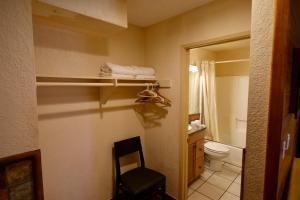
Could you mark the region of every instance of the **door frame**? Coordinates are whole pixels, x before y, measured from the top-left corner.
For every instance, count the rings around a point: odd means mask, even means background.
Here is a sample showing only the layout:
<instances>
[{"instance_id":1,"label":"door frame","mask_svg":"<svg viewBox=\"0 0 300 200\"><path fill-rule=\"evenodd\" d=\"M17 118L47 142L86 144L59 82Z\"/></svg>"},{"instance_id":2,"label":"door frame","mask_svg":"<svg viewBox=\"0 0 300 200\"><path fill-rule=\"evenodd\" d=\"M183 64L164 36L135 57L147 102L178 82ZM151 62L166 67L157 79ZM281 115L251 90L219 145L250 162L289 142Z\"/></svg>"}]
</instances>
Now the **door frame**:
<instances>
[{"instance_id":1,"label":"door frame","mask_svg":"<svg viewBox=\"0 0 300 200\"><path fill-rule=\"evenodd\" d=\"M181 63L181 86L180 91L181 89L180 110L180 141L180 147L179 154L180 152L179 162L180 166L179 167L179 200L186 200L188 191L187 192L188 186L187 180L188 176L188 145L187 141L188 137L187 131L188 123L188 116L189 88L188 90L189 84L189 69L188 71L189 61L190 49L213 45L230 42L246 39L250 39L250 31L245 31L247 32L242 32L228 35L211 39L193 43L185 44L180 47L181 59L180 57ZM242 179L242 185L243 183L243 177Z\"/></svg>"}]
</instances>

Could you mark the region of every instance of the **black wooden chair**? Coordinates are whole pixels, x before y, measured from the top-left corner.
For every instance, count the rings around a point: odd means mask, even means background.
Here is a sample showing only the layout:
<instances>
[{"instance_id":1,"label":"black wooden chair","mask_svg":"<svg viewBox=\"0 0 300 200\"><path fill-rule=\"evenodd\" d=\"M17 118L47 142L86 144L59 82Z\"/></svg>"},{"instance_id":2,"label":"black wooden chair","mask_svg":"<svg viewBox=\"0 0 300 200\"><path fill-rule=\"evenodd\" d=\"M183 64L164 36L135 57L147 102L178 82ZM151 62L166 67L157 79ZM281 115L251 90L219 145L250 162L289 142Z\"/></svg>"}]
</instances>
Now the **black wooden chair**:
<instances>
[{"instance_id":1,"label":"black wooden chair","mask_svg":"<svg viewBox=\"0 0 300 200\"><path fill-rule=\"evenodd\" d=\"M114 147L116 166L116 199L120 199L120 193L122 190L122 195L134 200L147 199L151 198L154 194L159 195L163 200L165 196L166 177L162 174L153 170L146 168L145 166L140 137L135 137L121 141L119 141L114 143ZM135 152L139 152L140 164L141 166L121 174L120 163L120 158L129 154L130 154Z\"/></svg>"}]
</instances>

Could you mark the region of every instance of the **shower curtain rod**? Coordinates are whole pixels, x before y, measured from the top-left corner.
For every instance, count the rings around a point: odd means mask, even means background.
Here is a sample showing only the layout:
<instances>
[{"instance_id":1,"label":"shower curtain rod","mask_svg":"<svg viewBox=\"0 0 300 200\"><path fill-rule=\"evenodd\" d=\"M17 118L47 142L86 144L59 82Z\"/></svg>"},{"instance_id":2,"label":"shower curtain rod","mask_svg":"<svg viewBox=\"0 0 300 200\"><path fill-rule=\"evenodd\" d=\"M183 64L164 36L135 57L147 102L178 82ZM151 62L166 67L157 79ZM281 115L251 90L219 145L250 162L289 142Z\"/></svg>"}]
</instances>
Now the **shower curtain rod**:
<instances>
[{"instance_id":1,"label":"shower curtain rod","mask_svg":"<svg viewBox=\"0 0 300 200\"><path fill-rule=\"evenodd\" d=\"M239 59L235 60L229 60L219 61L215 62L216 64L227 63L240 62L246 62L250 60L248 59Z\"/></svg>"}]
</instances>

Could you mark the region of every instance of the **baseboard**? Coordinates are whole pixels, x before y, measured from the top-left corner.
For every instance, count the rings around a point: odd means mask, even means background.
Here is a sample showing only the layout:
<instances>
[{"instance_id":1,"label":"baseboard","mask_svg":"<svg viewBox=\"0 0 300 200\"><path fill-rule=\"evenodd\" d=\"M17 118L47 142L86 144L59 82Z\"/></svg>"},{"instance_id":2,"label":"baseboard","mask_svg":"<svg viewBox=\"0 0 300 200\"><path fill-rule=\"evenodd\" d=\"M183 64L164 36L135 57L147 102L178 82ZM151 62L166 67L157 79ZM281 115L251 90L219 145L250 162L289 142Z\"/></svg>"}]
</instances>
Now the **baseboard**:
<instances>
[{"instance_id":1,"label":"baseboard","mask_svg":"<svg viewBox=\"0 0 300 200\"><path fill-rule=\"evenodd\" d=\"M171 196L167 194L166 195L166 200L177 200Z\"/></svg>"},{"instance_id":2,"label":"baseboard","mask_svg":"<svg viewBox=\"0 0 300 200\"><path fill-rule=\"evenodd\" d=\"M165 194L165 199L163 200L176 200L176 199L167 194ZM121 196L120 200L124 199L122 197ZM116 198L111 199L114 200L116 200ZM153 199L151 200L155 200L157 199Z\"/></svg>"}]
</instances>

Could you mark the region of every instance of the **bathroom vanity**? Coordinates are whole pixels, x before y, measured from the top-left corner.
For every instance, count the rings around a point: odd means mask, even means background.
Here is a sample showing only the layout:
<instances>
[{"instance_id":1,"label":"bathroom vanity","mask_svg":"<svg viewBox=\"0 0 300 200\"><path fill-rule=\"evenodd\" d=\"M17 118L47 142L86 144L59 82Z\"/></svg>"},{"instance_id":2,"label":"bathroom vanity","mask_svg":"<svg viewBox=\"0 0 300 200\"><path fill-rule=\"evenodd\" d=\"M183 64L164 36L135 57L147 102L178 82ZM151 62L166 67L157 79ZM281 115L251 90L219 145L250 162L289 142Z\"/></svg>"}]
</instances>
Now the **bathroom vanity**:
<instances>
[{"instance_id":1,"label":"bathroom vanity","mask_svg":"<svg viewBox=\"0 0 300 200\"><path fill-rule=\"evenodd\" d=\"M199 178L204 169L204 135L205 129L201 128L194 130L189 130L188 135L188 184L190 184L194 181Z\"/></svg>"}]
</instances>

